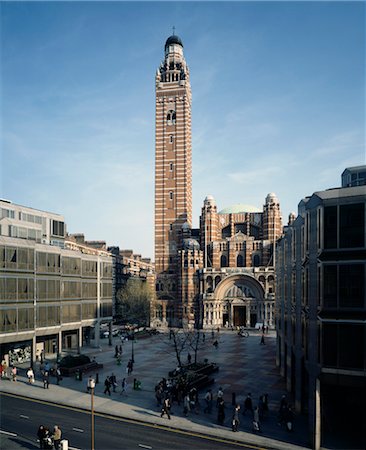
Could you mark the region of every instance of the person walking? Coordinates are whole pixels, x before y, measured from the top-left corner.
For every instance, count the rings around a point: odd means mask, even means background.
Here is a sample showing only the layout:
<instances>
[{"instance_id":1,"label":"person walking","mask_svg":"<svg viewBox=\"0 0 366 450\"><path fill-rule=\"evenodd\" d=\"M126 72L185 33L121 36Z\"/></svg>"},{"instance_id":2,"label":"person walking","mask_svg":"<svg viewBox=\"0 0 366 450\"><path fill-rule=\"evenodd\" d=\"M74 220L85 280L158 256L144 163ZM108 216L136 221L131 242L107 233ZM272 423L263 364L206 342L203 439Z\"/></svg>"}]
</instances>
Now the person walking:
<instances>
[{"instance_id":1,"label":"person walking","mask_svg":"<svg viewBox=\"0 0 366 450\"><path fill-rule=\"evenodd\" d=\"M127 396L127 392L126 394L127 388L127 382L126 378L123 378L122 382L121 383L121 391L120 395L123 395Z\"/></svg>"},{"instance_id":2,"label":"person walking","mask_svg":"<svg viewBox=\"0 0 366 450\"><path fill-rule=\"evenodd\" d=\"M232 423L232 430L233 432L237 432L238 431L238 427L240 422L239 417L240 405L238 404L237 403L234 409Z\"/></svg>"},{"instance_id":3,"label":"person walking","mask_svg":"<svg viewBox=\"0 0 366 450\"><path fill-rule=\"evenodd\" d=\"M163 402L163 405L161 413L161 417L165 416L163 415L166 414L167 414L169 420L171 419L170 414L171 403L170 402L169 396L166 396L166 397Z\"/></svg>"},{"instance_id":4,"label":"person walking","mask_svg":"<svg viewBox=\"0 0 366 450\"><path fill-rule=\"evenodd\" d=\"M45 447L46 429L43 425L40 425L37 432L37 436L39 441L40 449L44 449Z\"/></svg>"},{"instance_id":5,"label":"person walking","mask_svg":"<svg viewBox=\"0 0 366 450\"><path fill-rule=\"evenodd\" d=\"M48 371L44 371L43 374L43 383L44 389L49 389L49 373Z\"/></svg>"},{"instance_id":6,"label":"person walking","mask_svg":"<svg viewBox=\"0 0 366 450\"><path fill-rule=\"evenodd\" d=\"M190 411L190 400L189 393L187 392L184 397L184 402L183 400L184 407L183 412L186 417L188 416L188 412Z\"/></svg>"},{"instance_id":7,"label":"person walking","mask_svg":"<svg viewBox=\"0 0 366 450\"><path fill-rule=\"evenodd\" d=\"M259 416L259 410L258 406L256 407L255 407L253 415L253 431L257 431L259 432L261 431L260 427Z\"/></svg>"},{"instance_id":8,"label":"person walking","mask_svg":"<svg viewBox=\"0 0 366 450\"><path fill-rule=\"evenodd\" d=\"M52 438L53 438L54 446L55 450L59 450L60 449L60 445L62 433L60 427L56 425L55 424Z\"/></svg>"},{"instance_id":9,"label":"person walking","mask_svg":"<svg viewBox=\"0 0 366 450\"><path fill-rule=\"evenodd\" d=\"M61 371L59 367L57 366L56 370L55 371L56 380L56 384L59 385L61 380L62 380Z\"/></svg>"},{"instance_id":10,"label":"person walking","mask_svg":"<svg viewBox=\"0 0 366 450\"><path fill-rule=\"evenodd\" d=\"M212 410L212 400L213 402L212 390L210 389L208 389L205 395L205 398L206 406L204 410L204 413L208 413L210 414Z\"/></svg>"},{"instance_id":11,"label":"person walking","mask_svg":"<svg viewBox=\"0 0 366 450\"><path fill-rule=\"evenodd\" d=\"M104 383L105 388L104 390L104 394L107 394L108 393L110 397L111 395L111 390L110 392L111 383L109 377L107 376Z\"/></svg>"},{"instance_id":12,"label":"person walking","mask_svg":"<svg viewBox=\"0 0 366 450\"><path fill-rule=\"evenodd\" d=\"M260 345L265 345L264 333L263 331L261 338Z\"/></svg>"},{"instance_id":13,"label":"person walking","mask_svg":"<svg viewBox=\"0 0 366 450\"><path fill-rule=\"evenodd\" d=\"M217 399L216 406L218 407L220 400L223 400L223 397L224 395L222 387L219 387L217 394Z\"/></svg>"},{"instance_id":14,"label":"person walking","mask_svg":"<svg viewBox=\"0 0 366 450\"><path fill-rule=\"evenodd\" d=\"M11 369L12 381L15 382L17 381L17 368L14 366L13 365Z\"/></svg>"},{"instance_id":15,"label":"person walking","mask_svg":"<svg viewBox=\"0 0 366 450\"><path fill-rule=\"evenodd\" d=\"M187 358L188 364L191 364L191 355L192 354L188 353Z\"/></svg>"},{"instance_id":16,"label":"person walking","mask_svg":"<svg viewBox=\"0 0 366 450\"><path fill-rule=\"evenodd\" d=\"M117 382L116 377L113 372L110 377L110 381L112 386L113 392L116 392Z\"/></svg>"},{"instance_id":17,"label":"person walking","mask_svg":"<svg viewBox=\"0 0 366 450\"><path fill-rule=\"evenodd\" d=\"M225 407L223 398L220 398L218 402L218 416L217 420L219 425L223 425L224 424L225 416Z\"/></svg>"},{"instance_id":18,"label":"person walking","mask_svg":"<svg viewBox=\"0 0 366 450\"><path fill-rule=\"evenodd\" d=\"M30 367L27 372L28 382L29 384L33 384L35 380L34 379L34 372L32 368Z\"/></svg>"}]
</instances>

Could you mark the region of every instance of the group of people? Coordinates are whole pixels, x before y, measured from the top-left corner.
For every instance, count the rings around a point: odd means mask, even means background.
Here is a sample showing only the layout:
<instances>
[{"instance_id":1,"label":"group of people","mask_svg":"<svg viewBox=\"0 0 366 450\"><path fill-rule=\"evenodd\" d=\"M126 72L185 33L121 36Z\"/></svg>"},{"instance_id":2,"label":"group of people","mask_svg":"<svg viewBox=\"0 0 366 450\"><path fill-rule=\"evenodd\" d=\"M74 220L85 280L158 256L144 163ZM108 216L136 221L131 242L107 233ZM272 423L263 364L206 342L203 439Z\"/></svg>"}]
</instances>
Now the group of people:
<instances>
[{"instance_id":1,"label":"group of people","mask_svg":"<svg viewBox=\"0 0 366 450\"><path fill-rule=\"evenodd\" d=\"M40 449L50 449L54 448L55 450L59 450L60 448L62 432L59 426L55 425L53 429L53 433L50 432L49 428L43 425L40 425L37 432L37 436L39 441Z\"/></svg>"},{"instance_id":2,"label":"group of people","mask_svg":"<svg viewBox=\"0 0 366 450\"><path fill-rule=\"evenodd\" d=\"M8 365L4 359L0 364L0 370L1 378L6 379L10 379L15 382L17 381L17 370L16 366L12 365L8 366Z\"/></svg>"}]
</instances>

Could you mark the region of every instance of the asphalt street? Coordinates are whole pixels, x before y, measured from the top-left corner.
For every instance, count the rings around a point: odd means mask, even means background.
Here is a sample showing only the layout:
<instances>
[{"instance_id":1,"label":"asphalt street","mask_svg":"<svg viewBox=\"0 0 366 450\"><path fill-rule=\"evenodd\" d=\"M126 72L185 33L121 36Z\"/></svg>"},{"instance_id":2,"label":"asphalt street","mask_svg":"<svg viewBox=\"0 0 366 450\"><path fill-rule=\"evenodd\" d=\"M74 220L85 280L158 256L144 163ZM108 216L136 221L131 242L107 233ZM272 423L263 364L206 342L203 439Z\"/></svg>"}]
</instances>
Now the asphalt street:
<instances>
[{"instance_id":1,"label":"asphalt street","mask_svg":"<svg viewBox=\"0 0 366 450\"><path fill-rule=\"evenodd\" d=\"M76 408L51 405L46 402L28 399L18 398L1 394L0 448L9 450L38 448L36 433L40 423L52 429L55 424L62 424L63 438L69 440L69 449L90 449L91 439L91 415ZM237 443L215 437L199 437L197 433L185 432L174 429L168 430L169 424L168 418L166 425L143 424L136 421L118 418L104 414L95 414L95 450L134 450L140 449L163 450L184 450L188 449L203 450L263 449L263 447Z\"/></svg>"}]
</instances>

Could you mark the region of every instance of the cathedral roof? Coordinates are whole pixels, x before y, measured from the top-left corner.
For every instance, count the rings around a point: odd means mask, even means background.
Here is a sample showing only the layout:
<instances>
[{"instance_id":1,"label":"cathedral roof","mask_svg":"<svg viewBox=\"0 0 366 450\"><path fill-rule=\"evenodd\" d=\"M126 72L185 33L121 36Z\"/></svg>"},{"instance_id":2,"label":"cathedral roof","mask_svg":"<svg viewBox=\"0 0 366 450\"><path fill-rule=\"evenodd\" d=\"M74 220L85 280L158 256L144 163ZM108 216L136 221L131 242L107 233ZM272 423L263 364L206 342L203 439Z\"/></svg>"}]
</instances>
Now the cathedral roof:
<instances>
[{"instance_id":1,"label":"cathedral roof","mask_svg":"<svg viewBox=\"0 0 366 450\"><path fill-rule=\"evenodd\" d=\"M167 40L165 44L165 48L172 44L178 44L183 47L183 44L181 39L176 35L171 35Z\"/></svg>"},{"instance_id":2,"label":"cathedral roof","mask_svg":"<svg viewBox=\"0 0 366 450\"><path fill-rule=\"evenodd\" d=\"M263 212L263 211L256 207L251 205L243 204L234 204L219 211L219 214L224 214L245 213L258 213Z\"/></svg>"}]
</instances>

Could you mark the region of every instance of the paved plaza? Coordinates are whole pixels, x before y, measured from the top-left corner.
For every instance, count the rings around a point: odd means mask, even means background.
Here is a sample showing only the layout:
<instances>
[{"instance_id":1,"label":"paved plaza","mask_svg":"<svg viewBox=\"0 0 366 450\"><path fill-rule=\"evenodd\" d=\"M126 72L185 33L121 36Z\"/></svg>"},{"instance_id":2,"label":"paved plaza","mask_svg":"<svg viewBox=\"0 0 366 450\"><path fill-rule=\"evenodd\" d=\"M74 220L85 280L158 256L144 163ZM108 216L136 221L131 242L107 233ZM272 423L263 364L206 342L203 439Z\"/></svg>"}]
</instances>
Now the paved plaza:
<instances>
[{"instance_id":1,"label":"paved plaza","mask_svg":"<svg viewBox=\"0 0 366 450\"><path fill-rule=\"evenodd\" d=\"M160 417L160 409L156 403L154 386L164 377L168 378L168 372L178 366L168 332L134 341L134 357L135 361L133 373L128 377L128 389L127 396L120 395L122 378L126 377L126 366L132 351L132 341L124 341L122 362L119 366L114 356L114 346L121 343L120 338L114 338L112 346L108 346L108 341L104 339L100 348L84 348L83 353L94 358L105 366L98 372L99 382L96 387L95 410L101 412L105 412L123 417L161 424L176 428L208 434L278 449L309 447L306 418L302 416L295 417L294 430L289 432L277 424L280 397L287 392L275 364L275 332L270 332L265 338L265 345L260 344L261 333L252 331L248 338L238 336L236 332L226 330L217 332L213 338L210 331L205 333L205 342L198 353L198 360L202 361L206 358L211 362L219 363L219 371L213 374L215 381L211 386L214 396L221 385L223 389L226 408L226 417L224 426L217 425L217 411L214 406L211 414L203 414L205 388L199 394L201 408L197 415L191 411L186 418L183 413L183 407L173 403L172 410L172 420ZM90 396L86 393L87 375L80 382L73 377L64 377L59 386L55 385L55 380L52 376L49 390L43 390L38 369L36 385L29 386L21 375L17 383L3 380L0 385L1 391L18 393L25 396L42 399L87 409L90 409ZM231 432L232 407L232 393L236 393L236 401L243 408L244 399L250 391L255 407L261 394L269 393L269 416L263 420L261 433L255 434L252 430L252 417L240 415L239 433ZM103 393L105 376L116 374L118 385L116 392L109 397ZM134 377L141 381L142 389L138 391L132 389ZM188 350L183 352L182 362L187 362ZM218 339L219 344L217 350L213 345L214 339Z\"/></svg>"}]
</instances>

